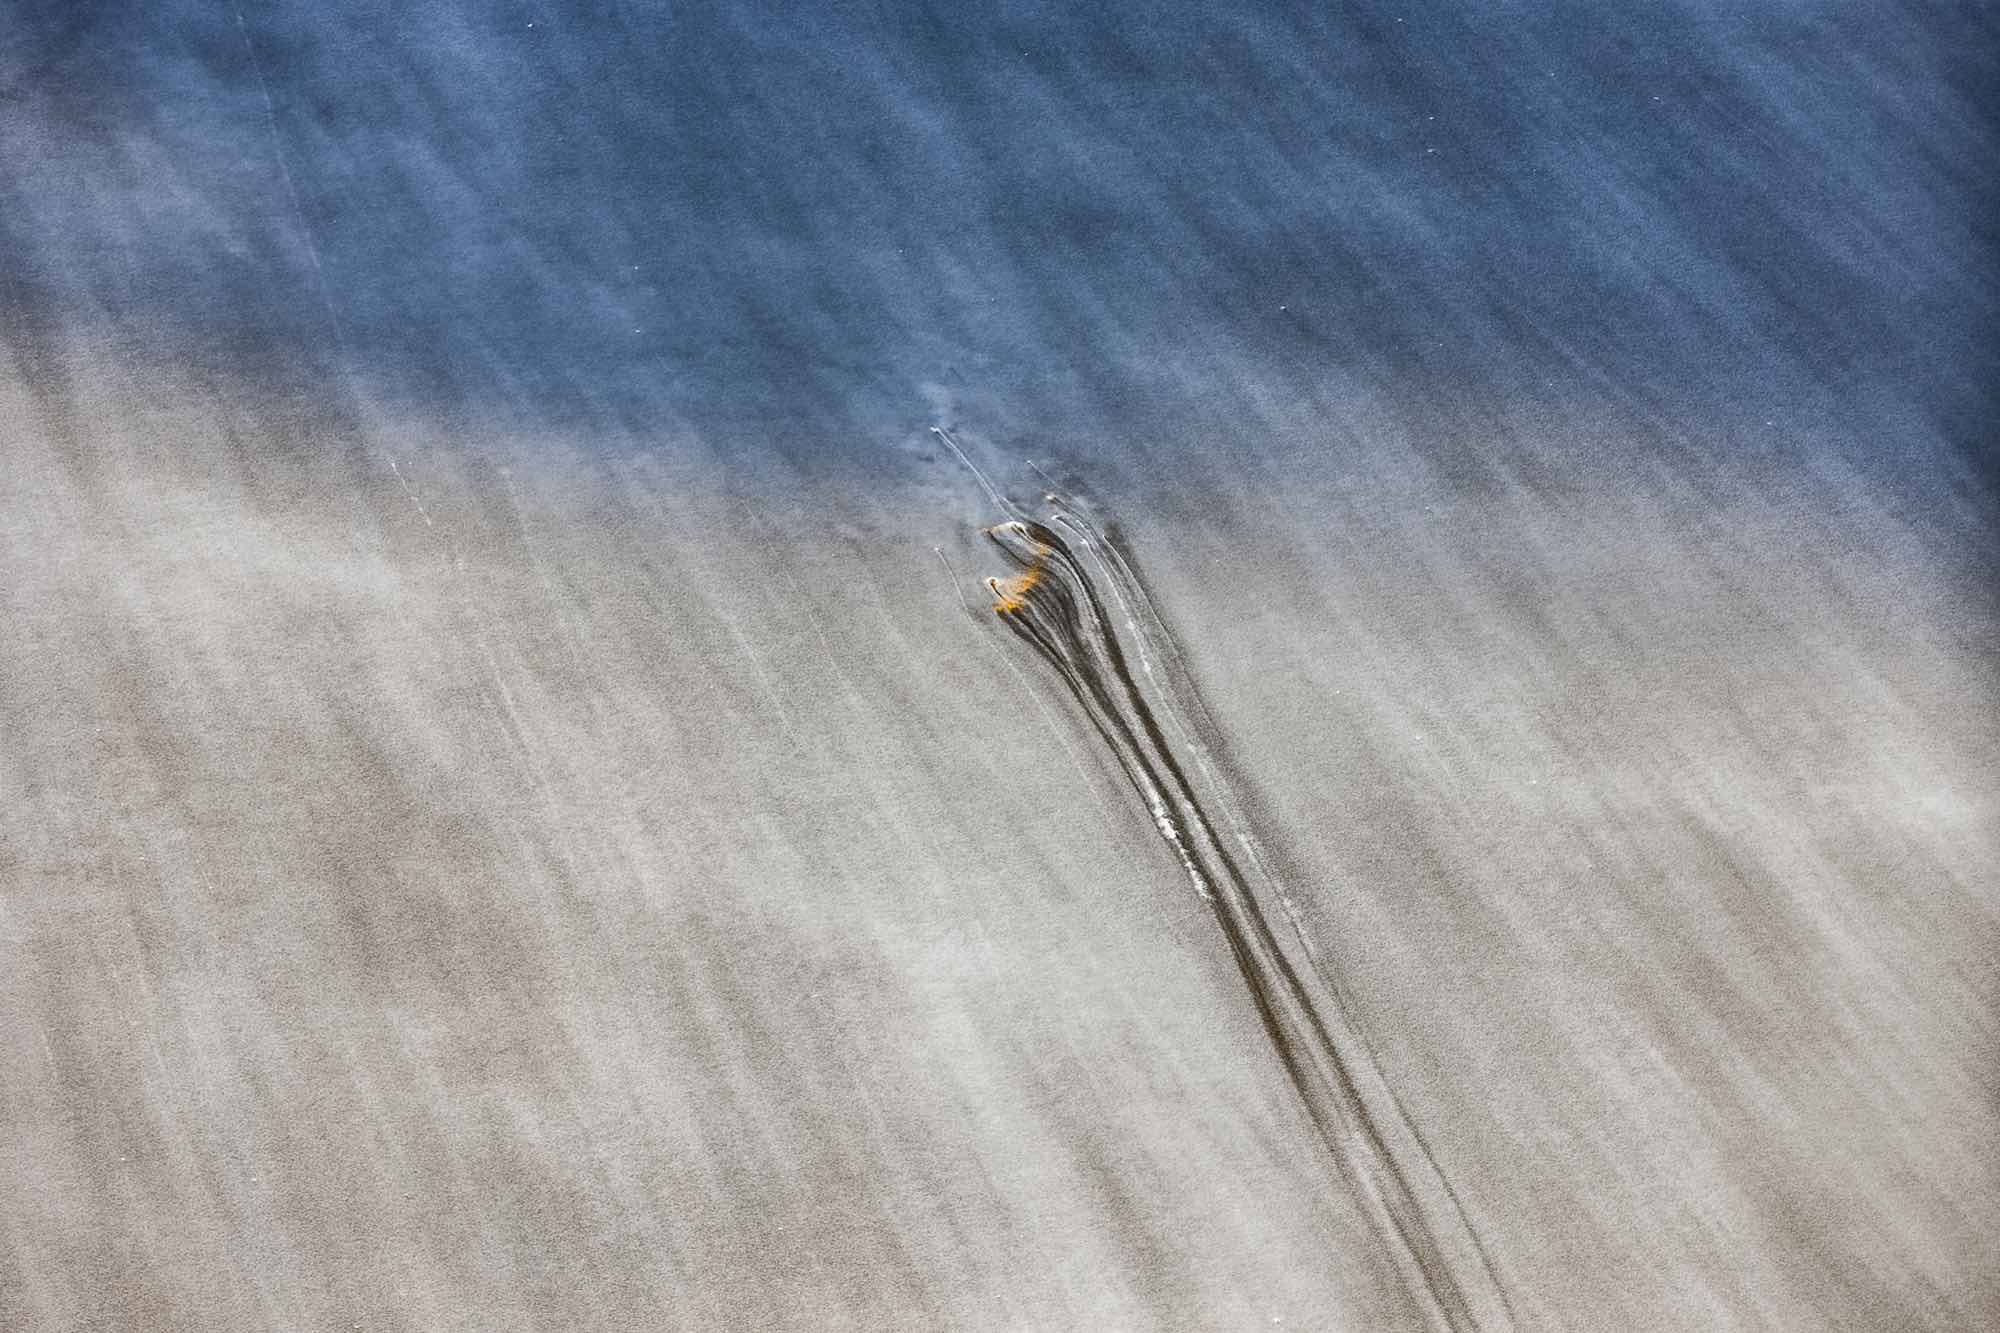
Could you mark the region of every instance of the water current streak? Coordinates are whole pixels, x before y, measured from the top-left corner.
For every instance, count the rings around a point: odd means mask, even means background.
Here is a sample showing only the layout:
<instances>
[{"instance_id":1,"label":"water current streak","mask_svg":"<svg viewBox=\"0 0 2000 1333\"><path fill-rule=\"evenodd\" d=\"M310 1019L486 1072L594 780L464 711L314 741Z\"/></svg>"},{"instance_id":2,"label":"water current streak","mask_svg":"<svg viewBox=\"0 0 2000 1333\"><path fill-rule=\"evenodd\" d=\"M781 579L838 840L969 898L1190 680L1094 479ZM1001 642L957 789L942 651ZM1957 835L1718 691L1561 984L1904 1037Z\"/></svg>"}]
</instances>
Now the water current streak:
<instances>
[{"instance_id":1,"label":"water current streak","mask_svg":"<svg viewBox=\"0 0 2000 1333\"><path fill-rule=\"evenodd\" d=\"M1272 928L1264 904L1274 902L1287 911L1291 900L1262 863L1246 821L1199 735L1206 717L1179 667L1181 655L1130 565L1085 517L1052 497L1048 524L1020 516L986 531L1019 572L1012 578L988 581L1000 619L1054 670L1122 770L1217 924L1238 966L1270 1041L1338 1166L1353 1185L1434 1326L1450 1330L1512 1328L1512 1313L1483 1246L1411 1118L1385 1081L1333 983L1322 972L1294 918L1290 941ZM1124 638L1111 615L1112 606L1121 614Z\"/></svg>"}]
</instances>

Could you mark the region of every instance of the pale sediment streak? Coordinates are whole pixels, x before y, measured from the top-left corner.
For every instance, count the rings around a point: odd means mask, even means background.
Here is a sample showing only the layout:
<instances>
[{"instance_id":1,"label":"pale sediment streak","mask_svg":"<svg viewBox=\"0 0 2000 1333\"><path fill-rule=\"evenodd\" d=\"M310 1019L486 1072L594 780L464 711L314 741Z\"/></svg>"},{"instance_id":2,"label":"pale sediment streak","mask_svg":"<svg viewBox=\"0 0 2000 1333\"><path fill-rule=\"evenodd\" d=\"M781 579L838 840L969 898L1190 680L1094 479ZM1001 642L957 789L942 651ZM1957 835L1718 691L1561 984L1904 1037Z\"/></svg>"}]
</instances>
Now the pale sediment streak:
<instances>
[{"instance_id":1,"label":"pale sediment streak","mask_svg":"<svg viewBox=\"0 0 2000 1333\"><path fill-rule=\"evenodd\" d=\"M1020 572L1009 580L988 580L1001 620L1053 668L1132 786L1224 936L1269 1037L1321 1138L1353 1187L1433 1326L1449 1330L1512 1328L1512 1313L1487 1252L1415 1123L1383 1076L1337 985L1318 961L1299 922L1293 899L1259 853L1248 821L1202 734L1214 731L1170 634L1129 561L1075 508L1051 494L1048 523L1033 520L986 486L1013 518L986 531ZM1277 902L1290 930L1274 931L1264 905Z\"/></svg>"}]
</instances>

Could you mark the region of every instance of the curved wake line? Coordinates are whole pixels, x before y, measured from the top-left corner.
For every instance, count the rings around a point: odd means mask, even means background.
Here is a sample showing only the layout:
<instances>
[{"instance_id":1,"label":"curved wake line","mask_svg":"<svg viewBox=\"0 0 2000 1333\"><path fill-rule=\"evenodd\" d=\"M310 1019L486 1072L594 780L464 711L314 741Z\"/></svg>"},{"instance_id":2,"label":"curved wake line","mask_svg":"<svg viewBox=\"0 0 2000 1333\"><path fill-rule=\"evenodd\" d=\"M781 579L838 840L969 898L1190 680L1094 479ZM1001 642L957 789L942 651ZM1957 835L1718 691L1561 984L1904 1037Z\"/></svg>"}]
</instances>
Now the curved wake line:
<instances>
[{"instance_id":1,"label":"curved wake line","mask_svg":"<svg viewBox=\"0 0 2000 1333\"><path fill-rule=\"evenodd\" d=\"M1274 1049L1334 1160L1361 1197L1368 1213L1435 1326L1450 1330L1509 1329L1515 1320L1488 1255L1422 1136L1383 1076L1340 991L1311 950L1291 896L1267 868L1245 817L1198 735L1214 725L1192 688L1180 651L1129 563L1083 515L1051 493L1048 524L1029 518L972 468L987 491L1012 518L985 531L1018 571L1011 579L988 579L996 615L1052 668L1140 798L1223 935ZM1272 929L1262 903L1278 901L1291 930L1289 942ZM1218 831L1218 814L1233 836L1239 857ZM970 469L971 463L943 431L937 432ZM1091 556L1103 587L1078 552ZM1123 635L1107 608L1119 610Z\"/></svg>"}]
</instances>

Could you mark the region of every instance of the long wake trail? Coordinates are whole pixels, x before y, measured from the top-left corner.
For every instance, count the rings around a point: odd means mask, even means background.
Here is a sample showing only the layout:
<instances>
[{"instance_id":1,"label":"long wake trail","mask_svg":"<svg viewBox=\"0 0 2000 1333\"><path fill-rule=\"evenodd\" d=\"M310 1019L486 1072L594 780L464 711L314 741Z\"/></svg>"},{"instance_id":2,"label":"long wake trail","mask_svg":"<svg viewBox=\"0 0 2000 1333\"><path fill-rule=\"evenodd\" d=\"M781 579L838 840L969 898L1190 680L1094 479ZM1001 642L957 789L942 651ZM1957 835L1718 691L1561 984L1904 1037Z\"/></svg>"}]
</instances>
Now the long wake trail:
<instances>
[{"instance_id":1,"label":"long wake trail","mask_svg":"<svg viewBox=\"0 0 2000 1333\"><path fill-rule=\"evenodd\" d=\"M1514 1316L1485 1248L1418 1129L1384 1078L1336 985L1314 956L1284 887L1264 863L1247 820L1201 735L1214 730L1172 637L1128 559L1077 508L1051 493L1046 523L1031 517L986 485L1011 518L985 531L1016 571L1012 578L988 580L996 614L1055 674L1143 803L1224 938L1274 1049L1334 1161L1353 1187L1433 1326L1450 1331L1513 1328ZM1275 904L1288 930L1274 930L1266 905ZM938 432L963 462L972 466L948 435Z\"/></svg>"}]
</instances>

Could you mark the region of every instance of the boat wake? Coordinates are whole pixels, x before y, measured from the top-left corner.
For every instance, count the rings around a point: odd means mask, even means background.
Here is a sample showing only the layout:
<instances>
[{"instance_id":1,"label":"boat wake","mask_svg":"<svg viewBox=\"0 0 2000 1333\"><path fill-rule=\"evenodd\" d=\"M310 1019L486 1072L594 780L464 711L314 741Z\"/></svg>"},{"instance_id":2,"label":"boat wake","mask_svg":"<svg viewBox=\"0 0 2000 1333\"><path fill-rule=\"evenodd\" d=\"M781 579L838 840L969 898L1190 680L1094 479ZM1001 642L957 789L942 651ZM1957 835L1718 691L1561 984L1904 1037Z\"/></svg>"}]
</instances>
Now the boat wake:
<instances>
[{"instance_id":1,"label":"boat wake","mask_svg":"<svg viewBox=\"0 0 2000 1333\"><path fill-rule=\"evenodd\" d=\"M985 531L1015 571L1010 577L987 580L997 617L1054 672L1136 793L1197 894L1206 904L1238 967L1270 1042L1327 1149L1355 1190L1433 1326L1451 1330L1512 1328L1514 1317L1485 1248L1416 1125L1384 1078L1338 987L1312 949L1289 894L1269 868L1216 756L1214 725L1193 686L1176 643L1128 558L1074 502L1054 493L1045 496L1046 521L1030 516L996 491L946 432L936 432L1011 517ZM1287 930L1275 931L1271 906Z\"/></svg>"}]
</instances>

